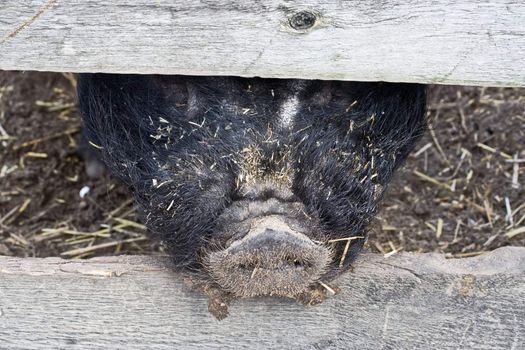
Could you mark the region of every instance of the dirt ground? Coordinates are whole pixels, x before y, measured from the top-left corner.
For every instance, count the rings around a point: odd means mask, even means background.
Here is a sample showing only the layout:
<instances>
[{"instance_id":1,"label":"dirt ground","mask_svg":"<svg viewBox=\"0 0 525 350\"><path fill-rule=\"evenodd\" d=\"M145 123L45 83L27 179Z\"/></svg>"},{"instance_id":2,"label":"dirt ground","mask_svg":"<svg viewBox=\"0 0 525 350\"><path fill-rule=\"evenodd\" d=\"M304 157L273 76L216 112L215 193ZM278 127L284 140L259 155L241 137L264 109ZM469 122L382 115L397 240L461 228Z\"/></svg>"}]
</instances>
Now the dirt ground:
<instances>
[{"instance_id":1,"label":"dirt ground","mask_svg":"<svg viewBox=\"0 0 525 350\"><path fill-rule=\"evenodd\" d=\"M431 128L392 183L379 216L372 226L368 243L369 249L389 255L403 250L421 252L436 251L457 257L471 256L506 245L525 246L525 89L440 86L431 86L429 100L429 116ZM72 74L0 72L0 255L33 256L37 257L60 256L71 258L118 254L162 254L162 246L147 239L144 228L136 219L129 192L115 180L108 177L92 180L86 176L83 162L77 153L80 125L75 105L74 87L75 80Z\"/></svg>"}]
</instances>

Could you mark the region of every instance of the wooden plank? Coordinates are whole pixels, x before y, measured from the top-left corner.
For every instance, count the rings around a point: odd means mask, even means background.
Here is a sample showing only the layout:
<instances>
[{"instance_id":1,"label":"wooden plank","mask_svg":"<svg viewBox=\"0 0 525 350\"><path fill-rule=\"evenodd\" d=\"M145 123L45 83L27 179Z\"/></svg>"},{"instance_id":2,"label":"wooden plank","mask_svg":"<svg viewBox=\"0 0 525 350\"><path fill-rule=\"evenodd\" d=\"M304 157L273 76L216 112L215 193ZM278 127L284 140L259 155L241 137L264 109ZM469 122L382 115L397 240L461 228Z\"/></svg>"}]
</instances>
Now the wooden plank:
<instances>
[{"instance_id":1,"label":"wooden plank","mask_svg":"<svg viewBox=\"0 0 525 350\"><path fill-rule=\"evenodd\" d=\"M167 258L141 257L110 257L87 260L31 259L0 257L0 347L4 349L106 349L110 348L133 349L267 349L430 349L521 349L525 348L525 248L507 247L478 257L458 260L446 260L438 254L402 254L385 259L380 255L365 254L356 265L355 272L344 275L338 282L341 292L318 306L306 307L285 299L263 298L237 301L232 305L230 316L219 322L207 312L206 299L201 295L188 291L181 281L181 276L171 272Z\"/></svg>"},{"instance_id":2,"label":"wooden plank","mask_svg":"<svg viewBox=\"0 0 525 350\"><path fill-rule=\"evenodd\" d=\"M525 86L525 3L521 0L442 0L428 1L416 0L394 1L358 0L352 1L330 0L270 0L254 1L232 0L200 1L165 0L117 0L111 1L89 0L2 0L0 7L0 70L37 70L50 71L144 73L206 75L225 75L353 80L374 80L473 85Z\"/></svg>"}]
</instances>

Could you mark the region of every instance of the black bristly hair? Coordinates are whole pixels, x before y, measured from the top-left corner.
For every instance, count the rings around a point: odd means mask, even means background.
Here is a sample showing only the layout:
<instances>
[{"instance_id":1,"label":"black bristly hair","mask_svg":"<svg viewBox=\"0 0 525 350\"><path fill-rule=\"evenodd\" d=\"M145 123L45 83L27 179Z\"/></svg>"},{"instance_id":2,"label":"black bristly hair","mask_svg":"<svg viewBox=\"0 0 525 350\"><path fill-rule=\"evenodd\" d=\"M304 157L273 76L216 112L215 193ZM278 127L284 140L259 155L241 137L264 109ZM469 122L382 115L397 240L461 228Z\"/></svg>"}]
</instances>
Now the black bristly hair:
<instances>
[{"instance_id":1,"label":"black bristly hair","mask_svg":"<svg viewBox=\"0 0 525 350\"><path fill-rule=\"evenodd\" d=\"M134 194L142 217L152 236L165 243L176 264L190 268L199 268L201 251L205 245L222 246L213 240L218 231L234 234L235 223L224 222L220 216L232 203L243 199L259 200L289 191L293 195L290 200L302 203L314 240L325 242L339 238L364 236L368 225L393 174L402 163L426 128L425 112L426 96L424 86L415 84L375 83L223 77L152 76L135 75L79 74L78 95L85 137L100 154L108 169L128 185ZM343 268L349 265L361 249L364 239L354 239L345 257ZM282 125L284 106L289 102L294 106L290 125ZM338 253L342 254L344 243L333 243ZM339 271L340 259L333 263L334 271ZM263 190L252 190L265 183Z\"/></svg>"}]
</instances>

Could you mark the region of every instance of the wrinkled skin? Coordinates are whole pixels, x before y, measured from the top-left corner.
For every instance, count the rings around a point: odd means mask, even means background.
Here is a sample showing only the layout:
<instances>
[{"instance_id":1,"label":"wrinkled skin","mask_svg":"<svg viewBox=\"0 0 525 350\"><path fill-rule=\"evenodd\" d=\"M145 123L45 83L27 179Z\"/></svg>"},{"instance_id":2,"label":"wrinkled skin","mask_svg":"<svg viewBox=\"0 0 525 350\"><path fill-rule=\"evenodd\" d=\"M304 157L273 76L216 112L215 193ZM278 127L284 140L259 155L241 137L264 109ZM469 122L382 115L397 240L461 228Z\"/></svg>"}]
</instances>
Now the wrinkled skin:
<instances>
[{"instance_id":1,"label":"wrinkled skin","mask_svg":"<svg viewBox=\"0 0 525 350\"><path fill-rule=\"evenodd\" d=\"M367 227L394 172L402 163L425 128L425 87L412 84L369 83L220 77L151 76L83 74L79 76L78 91L86 137L111 172L130 186L150 235L163 241L177 266L199 276L236 297L263 295L299 296L318 282L329 280L348 268L363 246Z\"/></svg>"}]
</instances>

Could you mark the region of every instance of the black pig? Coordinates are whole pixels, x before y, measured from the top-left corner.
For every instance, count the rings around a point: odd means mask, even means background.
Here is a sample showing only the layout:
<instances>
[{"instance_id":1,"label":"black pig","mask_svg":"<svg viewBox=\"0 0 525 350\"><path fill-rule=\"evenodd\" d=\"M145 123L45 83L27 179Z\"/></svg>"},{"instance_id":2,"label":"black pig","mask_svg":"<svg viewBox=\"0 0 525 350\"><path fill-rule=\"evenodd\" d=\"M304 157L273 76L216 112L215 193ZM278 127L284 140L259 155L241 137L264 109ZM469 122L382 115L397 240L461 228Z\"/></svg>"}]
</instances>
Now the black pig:
<instances>
[{"instance_id":1,"label":"black pig","mask_svg":"<svg viewBox=\"0 0 525 350\"><path fill-rule=\"evenodd\" d=\"M425 86L411 84L373 83L221 77L159 76L80 74L78 85L78 96L86 136L92 146L99 151L106 166L132 189L144 222L152 236L163 241L177 266L202 276L212 285L236 297L267 295L298 297L318 283L331 279L346 269L363 247L367 227L394 172L401 164L425 129Z\"/></svg>"}]
</instances>

